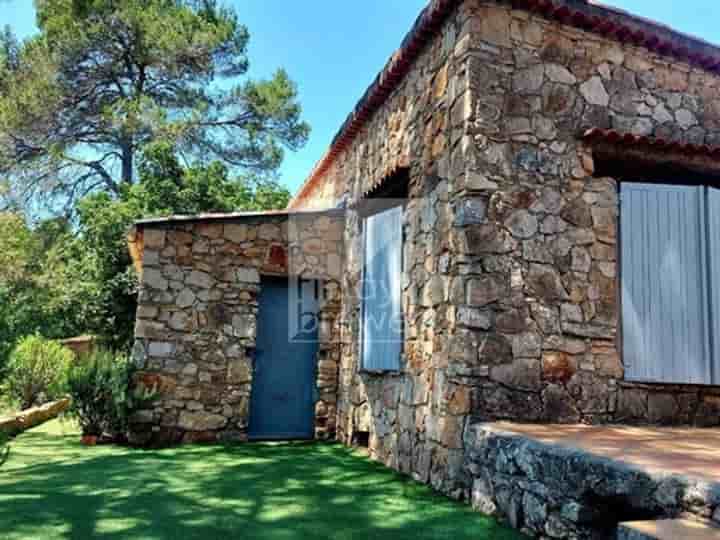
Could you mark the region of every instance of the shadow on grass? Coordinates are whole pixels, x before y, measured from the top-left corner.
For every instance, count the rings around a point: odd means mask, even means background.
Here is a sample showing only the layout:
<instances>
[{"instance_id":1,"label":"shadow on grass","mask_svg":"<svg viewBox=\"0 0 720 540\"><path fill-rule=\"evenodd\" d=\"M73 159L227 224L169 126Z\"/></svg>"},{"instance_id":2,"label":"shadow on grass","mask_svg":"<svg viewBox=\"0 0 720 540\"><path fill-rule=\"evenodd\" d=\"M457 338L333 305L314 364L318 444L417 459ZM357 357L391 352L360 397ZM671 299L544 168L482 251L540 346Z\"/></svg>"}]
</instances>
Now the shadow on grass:
<instances>
[{"instance_id":1,"label":"shadow on grass","mask_svg":"<svg viewBox=\"0 0 720 540\"><path fill-rule=\"evenodd\" d=\"M481 539L515 540L520 536L462 505L449 500L338 445L278 444L251 444L235 446L198 446L148 452L114 447L83 448L76 434L64 435L32 430L15 440L10 458L0 473L0 538L11 540L33 538L192 539L284 539L317 538L358 540L382 538L403 539Z\"/></svg>"}]
</instances>

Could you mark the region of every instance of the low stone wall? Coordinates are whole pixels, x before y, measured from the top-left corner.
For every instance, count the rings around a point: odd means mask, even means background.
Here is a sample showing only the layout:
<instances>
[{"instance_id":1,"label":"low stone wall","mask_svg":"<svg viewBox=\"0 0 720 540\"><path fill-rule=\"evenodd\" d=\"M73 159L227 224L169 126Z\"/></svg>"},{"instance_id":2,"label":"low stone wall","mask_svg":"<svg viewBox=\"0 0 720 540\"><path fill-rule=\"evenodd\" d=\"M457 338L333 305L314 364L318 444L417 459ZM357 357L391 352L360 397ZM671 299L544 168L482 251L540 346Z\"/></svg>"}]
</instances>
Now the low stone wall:
<instances>
[{"instance_id":1,"label":"low stone wall","mask_svg":"<svg viewBox=\"0 0 720 540\"><path fill-rule=\"evenodd\" d=\"M61 400L49 403L20 412L11 417L0 418L0 431L12 437L17 435L27 430L40 425L58 416L69 408L71 400L67 398Z\"/></svg>"},{"instance_id":2,"label":"low stone wall","mask_svg":"<svg viewBox=\"0 0 720 540\"><path fill-rule=\"evenodd\" d=\"M686 513L720 522L720 484L710 484L680 476L650 474L637 468L576 449L542 443L513 433L503 432L485 424L475 424L468 427L464 436L466 450L464 467L472 482L470 495L473 507L483 513L504 519L512 526L535 538L613 538L619 522L679 516Z\"/></svg>"}]
</instances>

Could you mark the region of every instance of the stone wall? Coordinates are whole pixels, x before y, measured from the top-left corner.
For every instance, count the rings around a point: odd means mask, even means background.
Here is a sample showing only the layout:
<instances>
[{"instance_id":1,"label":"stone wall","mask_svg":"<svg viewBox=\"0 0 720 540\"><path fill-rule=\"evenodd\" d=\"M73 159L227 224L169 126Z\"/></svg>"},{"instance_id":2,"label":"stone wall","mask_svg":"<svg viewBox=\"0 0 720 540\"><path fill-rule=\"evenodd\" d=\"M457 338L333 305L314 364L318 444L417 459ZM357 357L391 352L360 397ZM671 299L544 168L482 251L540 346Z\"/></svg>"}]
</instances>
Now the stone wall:
<instances>
[{"instance_id":1,"label":"stone wall","mask_svg":"<svg viewBox=\"0 0 720 540\"><path fill-rule=\"evenodd\" d=\"M168 440L245 439L252 374L248 357L254 345L259 275L304 273L306 266L340 279L344 299L327 307L327 328L320 363L318 430L336 434L342 443L368 442L371 456L454 497L468 494L468 474L463 464L468 450L462 436L470 418L557 422L720 423L720 388L637 384L625 381L619 346L618 229L618 178L605 175L618 168L580 137L586 128L597 127L699 143L720 143L720 78L686 64L517 9L505 1L465 0L451 13L396 88L334 161L305 203L310 207L348 203L344 224L326 216L307 217L308 231L293 238L283 216L142 225L140 232L144 267L135 359L144 370L143 382L161 386L162 400L135 417L139 439ZM372 189L408 176L409 194L405 215L403 294L406 340L399 374L364 374L359 366L362 253L361 219L355 207ZM288 268L296 251L300 267Z\"/></svg>"},{"instance_id":2,"label":"stone wall","mask_svg":"<svg viewBox=\"0 0 720 540\"><path fill-rule=\"evenodd\" d=\"M720 140L720 78L700 69L555 22L499 2L471 2L475 24L467 47L473 110L466 129L464 169L452 170L456 191L451 197L483 207L482 222L452 229L452 242L459 253L457 271L464 281L464 290L450 301L459 307L451 361L473 369L473 412L484 418L509 418L526 421L696 423L707 425L720 423L718 389L624 383L624 371L619 350L618 223L618 179L595 172L610 169L579 136L588 127L610 128L625 132L713 145Z\"/></svg>"},{"instance_id":3,"label":"stone wall","mask_svg":"<svg viewBox=\"0 0 720 540\"><path fill-rule=\"evenodd\" d=\"M690 65L544 18L501 1L468 0L461 2L414 63L412 69L348 147L341 152L307 201L308 206L349 202L345 233L348 256L343 289L357 291L362 267L360 220L352 206L401 167L408 167L410 185L405 224L404 306L407 335L401 373L383 376L364 374L359 370L359 300L347 293L343 303L343 342L338 403L338 438L348 444L368 437L372 456L451 495L462 495L465 481L461 469L464 449L461 434L470 417L540 422L720 423L720 390L709 387L634 384L625 381L619 346L618 229L618 178L602 175L611 168L579 137L586 128L597 127L707 144L720 142L720 78Z\"/></svg>"},{"instance_id":4,"label":"stone wall","mask_svg":"<svg viewBox=\"0 0 720 540\"><path fill-rule=\"evenodd\" d=\"M403 298L406 338L400 373L389 375L361 373L359 362L360 302L357 297L346 293L343 304L343 352L341 357L338 405L338 439L350 445L367 437L371 456L446 493L460 496L459 476L463 457L461 436L466 415L470 410L470 389L449 359L449 342L455 330L456 309L450 295L458 255L450 242L453 223L472 223L482 209L473 201L449 200L456 188L450 165L461 166L462 157L459 153L471 104L466 52L463 48L472 29L471 13L464 8L454 13L416 61L412 70L344 155L337 159L326 180L336 186L340 177L346 182L341 198L349 201L346 225L347 257L343 288L347 292L359 290L362 268L361 219L352 208L368 191L409 174L409 196L404 219L404 255Z\"/></svg>"},{"instance_id":5,"label":"stone wall","mask_svg":"<svg viewBox=\"0 0 720 540\"><path fill-rule=\"evenodd\" d=\"M138 444L160 444L223 440L243 441L247 438L259 295L263 276L287 276L321 280L325 290L320 316L320 342L317 373L316 438L328 438L334 436L339 352L336 319L339 309L343 251L343 216L337 213L229 217L225 219L172 220L140 224L132 239L142 259L142 274L133 358L139 369L138 384L159 388L159 398L146 409L138 411L133 417L132 440Z\"/></svg>"},{"instance_id":6,"label":"stone wall","mask_svg":"<svg viewBox=\"0 0 720 540\"><path fill-rule=\"evenodd\" d=\"M466 452L465 469L472 482L470 497L473 507L486 514L497 516L533 538L614 538L618 522L663 518L673 518L686 514L720 522L720 485L664 474L652 474L620 462L596 456L580 450L539 442L511 433L499 431L491 426L471 425L465 436Z\"/></svg>"}]
</instances>

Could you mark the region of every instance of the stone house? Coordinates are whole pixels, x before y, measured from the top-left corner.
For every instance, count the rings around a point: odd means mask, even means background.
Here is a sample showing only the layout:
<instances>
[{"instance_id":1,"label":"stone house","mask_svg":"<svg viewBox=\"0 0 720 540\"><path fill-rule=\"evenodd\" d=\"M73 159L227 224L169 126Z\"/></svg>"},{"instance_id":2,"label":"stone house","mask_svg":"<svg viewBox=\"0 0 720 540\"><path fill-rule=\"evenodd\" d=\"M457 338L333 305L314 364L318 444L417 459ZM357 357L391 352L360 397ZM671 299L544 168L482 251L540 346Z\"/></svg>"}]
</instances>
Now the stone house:
<instances>
[{"instance_id":1,"label":"stone house","mask_svg":"<svg viewBox=\"0 0 720 540\"><path fill-rule=\"evenodd\" d=\"M583 0L433 0L347 120L328 151L284 212L180 217L139 222L129 238L142 279L134 355L142 383L160 387L160 399L134 416L133 439L148 444L256 438L316 437L366 445L374 458L455 497L468 497L463 434L474 420L506 419L522 422L720 425L720 364L716 332L719 197L716 190L720 161L720 48L649 21Z\"/></svg>"}]
</instances>

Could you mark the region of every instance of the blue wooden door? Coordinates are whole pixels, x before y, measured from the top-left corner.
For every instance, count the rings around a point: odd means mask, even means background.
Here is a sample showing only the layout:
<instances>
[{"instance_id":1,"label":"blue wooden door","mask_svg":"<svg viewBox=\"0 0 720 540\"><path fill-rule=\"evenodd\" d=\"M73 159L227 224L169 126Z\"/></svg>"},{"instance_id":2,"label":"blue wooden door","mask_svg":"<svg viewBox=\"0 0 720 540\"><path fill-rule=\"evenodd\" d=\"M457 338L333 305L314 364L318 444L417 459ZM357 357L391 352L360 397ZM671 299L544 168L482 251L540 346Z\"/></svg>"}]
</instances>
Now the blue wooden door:
<instances>
[{"instance_id":1,"label":"blue wooden door","mask_svg":"<svg viewBox=\"0 0 720 540\"><path fill-rule=\"evenodd\" d=\"M318 327L317 322L318 282L268 278L262 280L259 301L258 323L250 413L249 437L256 440L308 439L313 438L316 365L318 346Z\"/></svg>"}]
</instances>

